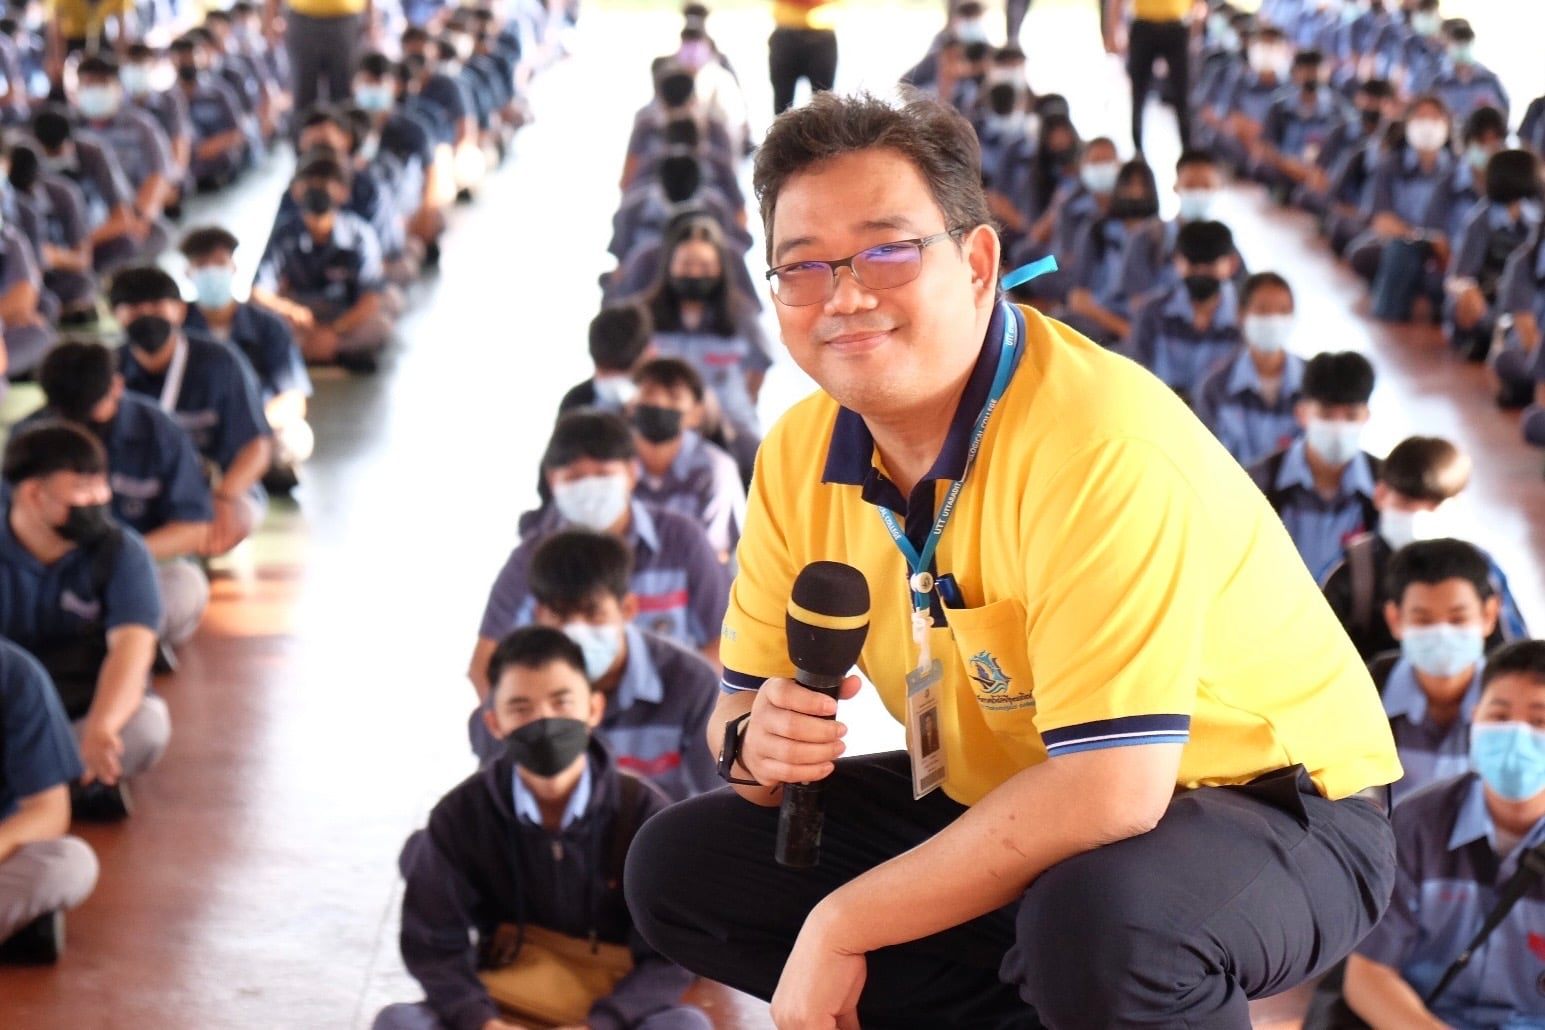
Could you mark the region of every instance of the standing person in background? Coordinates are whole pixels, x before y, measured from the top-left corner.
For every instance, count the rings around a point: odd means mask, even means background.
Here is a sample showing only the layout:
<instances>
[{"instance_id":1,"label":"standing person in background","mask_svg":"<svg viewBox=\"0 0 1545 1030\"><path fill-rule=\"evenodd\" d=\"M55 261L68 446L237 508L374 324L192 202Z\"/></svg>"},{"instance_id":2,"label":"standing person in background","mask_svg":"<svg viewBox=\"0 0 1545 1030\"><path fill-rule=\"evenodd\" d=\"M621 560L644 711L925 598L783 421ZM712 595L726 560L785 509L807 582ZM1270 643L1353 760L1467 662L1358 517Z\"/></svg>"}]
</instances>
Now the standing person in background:
<instances>
[{"instance_id":1,"label":"standing person in background","mask_svg":"<svg viewBox=\"0 0 1545 1030\"><path fill-rule=\"evenodd\" d=\"M812 93L834 88L838 53L836 36L833 27L833 0L774 0L773 15L776 27L769 40L769 71L774 93L774 114L780 114L792 106L796 86L801 78L808 79Z\"/></svg>"},{"instance_id":2,"label":"standing person in background","mask_svg":"<svg viewBox=\"0 0 1545 1030\"><path fill-rule=\"evenodd\" d=\"M1148 92L1153 80L1153 65L1161 57L1168 68L1168 87L1165 94L1175 108L1182 150L1190 146L1189 75L1190 56L1188 16L1194 0L1104 0L1106 16L1104 26L1105 44L1108 54L1125 54L1131 83L1132 137L1137 151L1143 152L1143 115Z\"/></svg>"},{"instance_id":3,"label":"standing person in background","mask_svg":"<svg viewBox=\"0 0 1545 1030\"><path fill-rule=\"evenodd\" d=\"M368 36L374 32L374 0L286 0L284 10L285 44L291 61L294 111L305 111L319 101L322 81L327 83L327 100L332 103L343 103L351 97L351 82L358 56ZM271 27L277 24L281 0L266 0L268 21ZM277 32L271 28L271 41L278 45Z\"/></svg>"}]
</instances>

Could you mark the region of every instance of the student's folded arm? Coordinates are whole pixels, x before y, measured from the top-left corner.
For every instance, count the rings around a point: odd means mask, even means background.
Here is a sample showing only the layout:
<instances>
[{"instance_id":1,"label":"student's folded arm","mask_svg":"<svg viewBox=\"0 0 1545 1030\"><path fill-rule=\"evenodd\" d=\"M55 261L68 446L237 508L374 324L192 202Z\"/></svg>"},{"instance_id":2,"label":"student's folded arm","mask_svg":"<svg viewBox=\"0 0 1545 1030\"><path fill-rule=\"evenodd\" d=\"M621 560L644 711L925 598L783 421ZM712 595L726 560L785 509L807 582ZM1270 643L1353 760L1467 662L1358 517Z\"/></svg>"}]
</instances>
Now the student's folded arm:
<instances>
[{"instance_id":1,"label":"student's folded arm","mask_svg":"<svg viewBox=\"0 0 1545 1030\"><path fill-rule=\"evenodd\" d=\"M246 494L266 473L272 461L273 445L271 435L257 435L244 444L225 470L221 480L219 495L222 499L234 501Z\"/></svg>"},{"instance_id":2,"label":"student's folded arm","mask_svg":"<svg viewBox=\"0 0 1545 1030\"><path fill-rule=\"evenodd\" d=\"M376 290L366 290L349 310L331 323L330 328L340 335L349 333L359 326L378 316L381 311L381 293Z\"/></svg>"},{"instance_id":3,"label":"student's folded arm","mask_svg":"<svg viewBox=\"0 0 1545 1030\"><path fill-rule=\"evenodd\" d=\"M96 692L86 718L88 726L95 725L117 734L130 719L143 701L155 656L157 635L154 627L148 625L126 624L107 630L107 655L99 672Z\"/></svg>"},{"instance_id":4,"label":"student's folded arm","mask_svg":"<svg viewBox=\"0 0 1545 1030\"><path fill-rule=\"evenodd\" d=\"M0 862L4 862L20 847L27 844L57 839L68 832L71 814L68 785L60 784L19 799L15 811L0 821Z\"/></svg>"},{"instance_id":5,"label":"student's folded arm","mask_svg":"<svg viewBox=\"0 0 1545 1030\"><path fill-rule=\"evenodd\" d=\"M633 969L617 984L612 993L599 999L592 1005L585 1022L587 1030L626 1030L638 1026L651 1016L677 1004L685 991L697 979L694 975L653 950L635 929L630 934L629 944L634 963Z\"/></svg>"},{"instance_id":6,"label":"student's folded arm","mask_svg":"<svg viewBox=\"0 0 1545 1030\"><path fill-rule=\"evenodd\" d=\"M39 291L36 285L26 279L16 283L0 297L0 322L9 325L24 325L33 324L38 321L38 311Z\"/></svg>"},{"instance_id":7,"label":"student's folded arm","mask_svg":"<svg viewBox=\"0 0 1545 1030\"><path fill-rule=\"evenodd\" d=\"M199 522L170 522L146 534L144 540L153 558L159 561L201 554L210 528L210 521Z\"/></svg>"},{"instance_id":8,"label":"student's folded arm","mask_svg":"<svg viewBox=\"0 0 1545 1030\"><path fill-rule=\"evenodd\" d=\"M479 1030L488 1020L498 1017L498 1010L477 975L477 952L471 938L472 920L469 912L473 905L472 888L448 860L426 830L407 870L399 945L406 968L424 990L428 1004L445 1023L456 1030Z\"/></svg>"}]
</instances>

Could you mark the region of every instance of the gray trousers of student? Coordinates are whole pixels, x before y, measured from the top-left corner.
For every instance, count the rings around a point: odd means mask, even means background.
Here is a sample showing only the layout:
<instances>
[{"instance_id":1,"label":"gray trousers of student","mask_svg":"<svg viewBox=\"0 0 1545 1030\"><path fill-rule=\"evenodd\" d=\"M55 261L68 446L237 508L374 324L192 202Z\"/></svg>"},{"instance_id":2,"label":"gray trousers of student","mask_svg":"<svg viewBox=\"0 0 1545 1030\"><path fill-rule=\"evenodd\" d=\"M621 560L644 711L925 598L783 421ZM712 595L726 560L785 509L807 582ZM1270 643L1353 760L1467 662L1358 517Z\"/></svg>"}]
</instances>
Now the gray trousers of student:
<instances>
[{"instance_id":1,"label":"gray trousers of student","mask_svg":"<svg viewBox=\"0 0 1545 1030\"><path fill-rule=\"evenodd\" d=\"M97 881L99 869L98 861L91 847L77 837L67 836L56 839L25 844L0 863L0 941L5 940L34 920L50 912L77 907L90 895Z\"/></svg>"},{"instance_id":2,"label":"gray trousers of student","mask_svg":"<svg viewBox=\"0 0 1545 1030\"><path fill-rule=\"evenodd\" d=\"M210 585L205 572L193 561L180 558L159 563L157 571L163 606L163 616L160 637L173 646L180 646L193 636L209 603Z\"/></svg>"},{"instance_id":3,"label":"gray trousers of student","mask_svg":"<svg viewBox=\"0 0 1545 1030\"><path fill-rule=\"evenodd\" d=\"M387 1007L378 1014L372 1025L372 1030L451 1030L451 1026L439 1018L426 1002L408 1004L395 1004ZM713 1024L702 1010L692 1006L679 1005L654 1014L636 1024L636 1030L711 1030Z\"/></svg>"},{"instance_id":4,"label":"gray trousers of student","mask_svg":"<svg viewBox=\"0 0 1545 1030\"><path fill-rule=\"evenodd\" d=\"M158 218L150 222L145 239L141 241L126 235L106 240L96 245L93 250L93 268L99 274L104 275L128 264L153 262L169 246L172 235L171 227L165 219Z\"/></svg>"},{"instance_id":5,"label":"gray trousers of student","mask_svg":"<svg viewBox=\"0 0 1545 1030\"><path fill-rule=\"evenodd\" d=\"M7 360L6 376L15 378L35 371L55 340L53 329L45 325L32 326L6 326L3 336Z\"/></svg>"},{"instance_id":6,"label":"gray trousers of student","mask_svg":"<svg viewBox=\"0 0 1545 1030\"><path fill-rule=\"evenodd\" d=\"M148 693L139 707L119 732L124 751L120 758L122 779L131 779L155 765L164 754L169 742L171 733L169 710L164 699ZM83 736L86 721L84 717L74 721L73 728L78 740Z\"/></svg>"},{"instance_id":7,"label":"gray trousers of student","mask_svg":"<svg viewBox=\"0 0 1545 1030\"><path fill-rule=\"evenodd\" d=\"M286 45L290 56L294 110L303 113L320 99L324 81L328 101L335 104L347 101L351 95L351 82L365 28L364 16L359 14L330 17L312 17L286 9Z\"/></svg>"}]
</instances>

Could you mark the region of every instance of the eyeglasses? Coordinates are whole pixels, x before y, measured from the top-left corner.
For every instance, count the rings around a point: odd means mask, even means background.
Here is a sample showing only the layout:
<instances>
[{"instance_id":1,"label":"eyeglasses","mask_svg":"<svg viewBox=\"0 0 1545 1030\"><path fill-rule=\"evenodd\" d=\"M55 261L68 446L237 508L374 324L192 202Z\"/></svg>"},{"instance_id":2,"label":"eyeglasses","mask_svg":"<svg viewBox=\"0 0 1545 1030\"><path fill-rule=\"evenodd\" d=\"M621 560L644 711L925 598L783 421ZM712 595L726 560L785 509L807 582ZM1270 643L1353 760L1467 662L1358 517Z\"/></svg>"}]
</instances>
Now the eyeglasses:
<instances>
[{"instance_id":1,"label":"eyeglasses","mask_svg":"<svg viewBox=\"0 0 1545 1030\"><path fill-rule=\"evenodd\" d=\"M797 307L823 303L834 295L838 269L848 267L856 283L869 290L893 289L915 280L920 273L922 249L939 241L956 236L968 230L956 228L924 237L897 241L879 245L838 261L801 261L775 267L765 273L776 301L786 306Z\"/></svg>"}]
</instances>

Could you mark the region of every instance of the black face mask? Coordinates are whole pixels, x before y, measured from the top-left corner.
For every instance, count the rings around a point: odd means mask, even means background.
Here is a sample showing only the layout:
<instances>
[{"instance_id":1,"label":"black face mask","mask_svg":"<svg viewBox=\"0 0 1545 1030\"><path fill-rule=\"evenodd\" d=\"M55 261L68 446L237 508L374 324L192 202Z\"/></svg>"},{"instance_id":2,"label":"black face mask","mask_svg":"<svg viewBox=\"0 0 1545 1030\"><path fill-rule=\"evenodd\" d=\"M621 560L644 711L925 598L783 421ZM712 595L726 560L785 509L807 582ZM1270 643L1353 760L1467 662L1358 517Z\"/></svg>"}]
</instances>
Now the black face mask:
<instances>
[{"instance_id":1,"label":"black face mask","mask_svg":"<svg viewBox=\"0 0 1545 1030\"><path fill-rule=\"evenodd\" d=\"M1221 287L1221 282L1216 276L1202 274L1184 276L1183 284L1189 296L1193 302L1201 303L1209 301L1219 294Z\"/></svg>"},{"instance_id":2,"label":"black face mask","mask_svg":"<svg viewBox=\"0 0 1545 1030\"><path fill-rule=\"evenodd\" d=\"M682 434L683 413L678 410L659 406L639 404L635 409L631 417L631 424L648 443L661 444L674 440Z\"/></svg>"},{"instance_id":3,"label":"black face mask","mask_svg":"<svg viewBox=\"0 0 1545 1030\"><path fill-rule=\"evenodd\" d=\"M1154 217L1157 213L1157 205L1156 200L1145 197L1118 196L1112 199L1110 210L1111 217L1121 220L1139 219Z\"/></svg>"},{"instance_id":4,"label":"black face mask","mask_svg":"<svg viewBox=\"0 0 1545 1030\"><path fill-rule=\"evenodd\" d=\"M1075 160L1076 152L1074 148L1066 147L1043 150L1043 154L1050 165L1057 168L1065 168Z\"/></svg>"},{"instance_id":5,"label":"black face mask","mask_svg":"<svg viewBox=\"0 0 1545 1030\"><path fill-rule=\"evenodd\" d=\"M153 355L161 351L171 338L173 329L172 323L166 319L156 315L142 315L129 322L124 328L128 344L144 353Z\"/></svg>"},{"instance_id":6,"label":"black face mask","mask_svg":"<svg viewBox=\"0 0 1545 1030\"><path fill-rule=\"evenodd\" d=\"M1306 99L1311 98L1315 98L1318 94L1319 88L1319 84L1317 80L1310 80L1300 83L1300 90Z\"/></svg>"},{"instance_id":7,"label":"black face mask","mask_svg":"<svg viewBox=\"0 0 1545 1030\"><path fill-rule=\"evenodd\" d=\"M544 718L527 724L515 730L506 739L506 754L520 767L537 776L546 777L554 776L566 769L587 749L590 736L589 726L581 720L569 718Z\"/></svg>"},{"instance_id":8,"label":"black face mask","mask_svg":"<svg viewBox=\"0 0 1545 1030\"><path fill-rule=\"evenodd\" d=\"M1376 110L1365 109L1360 112L1360 117L1362 126L1365 132L1370 133L1377 129L1382 121L1382 115L1380 111Z\"/></svg>"},{"instance_id":9,"label":"black face mask","mask_svg":"<svg viewBox=\"0 0 1545 1030\"><path fill-rule=\"evenodd\" d=\"M713 296L719 287L719 279L711 277L671 277L670 284L673 290L679 298L684 300L701 301L706 300Z\"/></svg>"},{"instance_id":10,"label":"black face mask","mask_svg":"<svg viewBox=\"0 0 1545 1030\"><path fill-rule=\"evenodd\" d=\"M198 80L199 72L198 68L193 65L182 65L178 67L177 73L179 80L185 83L194 83Z\"/></svg>"},{"instance_id":11,"label":"black face mask","mask_svg":"<svg viewBox=\"0 0 1545 1030\"><path fill-rule=\"evenodd\" d=\"M62 525L55 527L55 531L60 537L77 545L88 545L102 538L111 531L112 524L108 504L70 506L66 520Z\"/></svg>"},{"instance_id":12,"label":"black face mask","mask_svg":"<svg viewBox=\"0 0 1545 1030\"><path fill-rule=\"evenodd\" d=\"M317 186L305 188L300 199L300 206L305 213L317 216L325 215L332 212L335 206L333 198L327 187Z\"/></svg>"}]
</instances>

